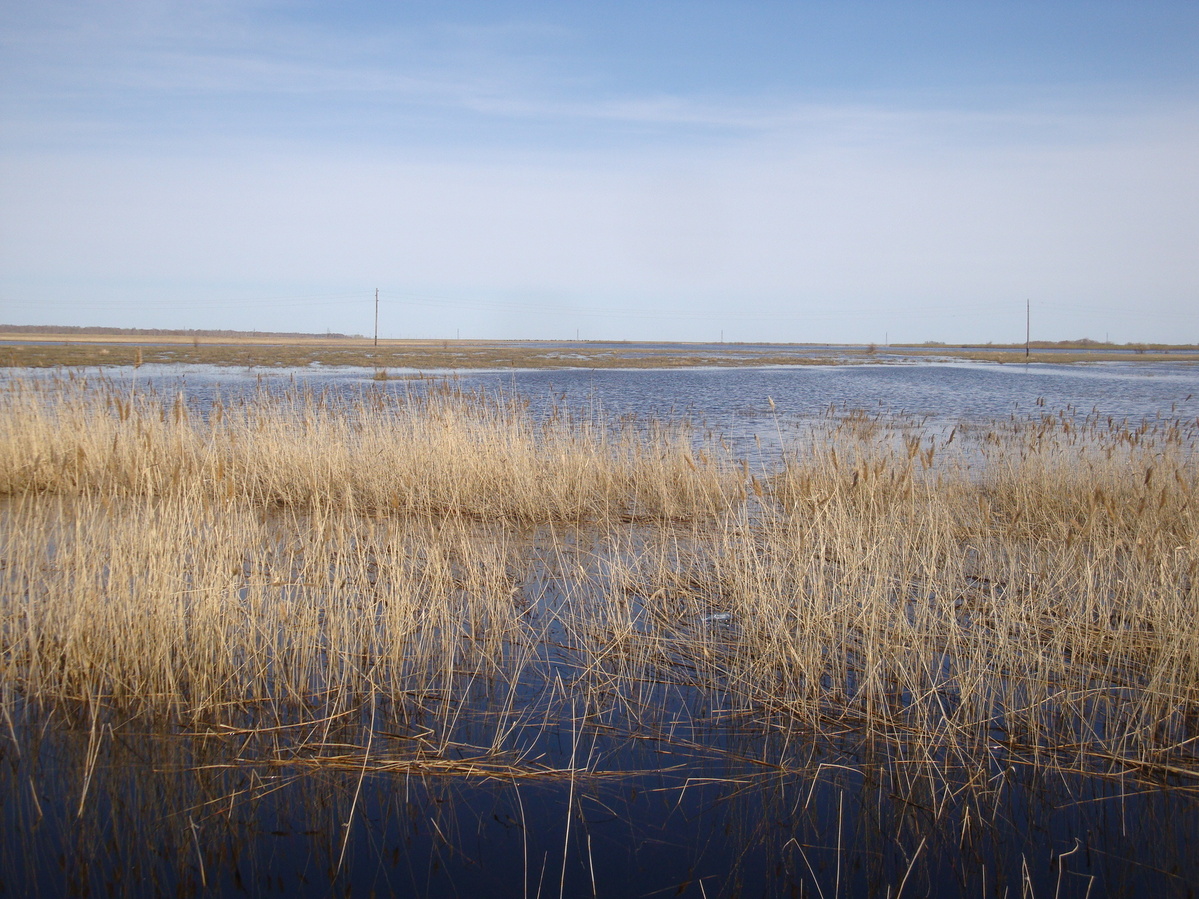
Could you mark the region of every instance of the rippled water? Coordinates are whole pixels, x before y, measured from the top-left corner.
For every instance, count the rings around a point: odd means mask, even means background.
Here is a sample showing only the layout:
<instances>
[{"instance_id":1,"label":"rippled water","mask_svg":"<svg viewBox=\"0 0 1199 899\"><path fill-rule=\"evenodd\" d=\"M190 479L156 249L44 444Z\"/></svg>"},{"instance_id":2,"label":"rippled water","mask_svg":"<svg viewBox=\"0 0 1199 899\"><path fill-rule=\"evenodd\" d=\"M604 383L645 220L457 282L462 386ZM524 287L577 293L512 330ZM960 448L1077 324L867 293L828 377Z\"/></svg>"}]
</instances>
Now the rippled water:
<instances>
[{"instance_id":1,"label":"rippled water","mask_svg":"<svg viewBox=\"0 0 1199 899\"><path fill-rule=\"evenodd\" d=\"M615 419L626 416L665 419L685 418L728 441L737 455L754 455L760 440L777 449L777 442L830 412L858 411L902 417L941 431L958 424L1013 416L1037 418L1044 414L1097 415L1131 423L1159 417L1199 419L1199 366L1177 363L998 364L945 362L752 368L466 371L422 372L390 371L388 381L376 381L373 369L310 367L296 370L234 369L200 366L151 366L92 370L92 375L164 391L182 391L201 408L219 393L226 398L260 389L283 390L295 385L339 392L378 389L393 391L423 390L431 378L447 378L464 387L515 393L528 399L535 414L556 406ZM23 372L22 376L51 377L55 374Z\"/></svg>"}]
</instances>

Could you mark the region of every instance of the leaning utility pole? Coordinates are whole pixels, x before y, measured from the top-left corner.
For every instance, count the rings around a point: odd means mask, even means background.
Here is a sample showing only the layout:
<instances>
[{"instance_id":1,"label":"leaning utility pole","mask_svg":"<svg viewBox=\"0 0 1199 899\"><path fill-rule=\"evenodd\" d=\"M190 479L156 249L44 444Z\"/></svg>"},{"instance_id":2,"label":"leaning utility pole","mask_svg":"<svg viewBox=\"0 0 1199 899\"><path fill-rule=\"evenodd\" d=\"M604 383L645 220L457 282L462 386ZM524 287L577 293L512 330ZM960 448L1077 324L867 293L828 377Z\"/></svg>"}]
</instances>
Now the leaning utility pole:
<instances>
[{"instance_id":1,"label":"leaning utility pole","mask_svg":"<svg viewBox=\"0 0 1199 899\"><path fill-rule=\"evenodd\" d=\"M378 346L378 322L379 300L379 291L377 287L375 298L375 315L374 338L374 346Z\"/></svg>"}]
</instances>

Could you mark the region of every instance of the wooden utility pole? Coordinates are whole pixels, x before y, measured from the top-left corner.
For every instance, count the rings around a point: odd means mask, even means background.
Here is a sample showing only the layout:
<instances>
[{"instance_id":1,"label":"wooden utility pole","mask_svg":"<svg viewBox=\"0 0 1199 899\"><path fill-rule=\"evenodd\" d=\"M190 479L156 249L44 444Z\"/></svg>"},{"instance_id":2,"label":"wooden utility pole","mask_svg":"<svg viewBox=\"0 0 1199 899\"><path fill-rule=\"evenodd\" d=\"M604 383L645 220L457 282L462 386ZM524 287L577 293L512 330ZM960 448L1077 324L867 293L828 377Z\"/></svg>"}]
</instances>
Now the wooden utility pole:
<instances>
[{"instance_id":1,"label":"wooden utility pole","mask_svg":"<svg viewBox=\"0 0 1199 899\"><path fill-rule=\"evenodd\" d=\"M375 313L374 336L374 346L378 346L378 323L379 301L379 291L377 287L375 298Z\"/></svg>"},{"instance_id":2,"label":"wooden utility pole","mask_svg":"<svg viewBox=\"0 0 1199 899\"><path fill-rule=\"evenodd\" d=\"M1030 355L1030 300L1026 299L1026 360Z\"/></svg>"}]
</instances>

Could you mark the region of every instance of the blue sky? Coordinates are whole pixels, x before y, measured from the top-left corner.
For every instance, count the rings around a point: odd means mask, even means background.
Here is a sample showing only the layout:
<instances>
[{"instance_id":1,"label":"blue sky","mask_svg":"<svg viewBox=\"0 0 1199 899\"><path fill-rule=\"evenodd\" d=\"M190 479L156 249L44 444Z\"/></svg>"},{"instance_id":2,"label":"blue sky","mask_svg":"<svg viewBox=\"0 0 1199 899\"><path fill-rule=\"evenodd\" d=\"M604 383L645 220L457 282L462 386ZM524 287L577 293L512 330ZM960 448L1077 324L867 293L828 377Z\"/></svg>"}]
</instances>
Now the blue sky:
<instances>
[{"instance_id":1,"label":"blue sky","mask_svg":"<svg viewBox=\"0 0 1199 899\"><path fill-rule=\"evenodd\" d=\"M1199 342L1199 4L1188 2L723 2L549 3L15 2L0 0L0 323L372 332L375 287L381 290L380 336L874 342L1023 340L1025 300L1032 302L1034 337Z\"/></svg>"}]
</instances>

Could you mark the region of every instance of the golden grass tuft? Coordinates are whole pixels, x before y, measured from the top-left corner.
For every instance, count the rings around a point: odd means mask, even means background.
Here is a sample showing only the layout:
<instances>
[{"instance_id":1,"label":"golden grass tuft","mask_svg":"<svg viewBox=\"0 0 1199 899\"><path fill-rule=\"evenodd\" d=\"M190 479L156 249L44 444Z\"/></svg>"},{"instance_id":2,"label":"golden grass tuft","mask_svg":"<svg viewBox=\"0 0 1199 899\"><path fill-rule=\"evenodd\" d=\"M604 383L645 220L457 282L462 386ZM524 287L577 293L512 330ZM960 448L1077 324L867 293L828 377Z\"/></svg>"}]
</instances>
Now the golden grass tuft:
<instances>
[{"instance_id":1,"label":"golden grass tuft","mask_svg":"<svg viewBox=\"0 0 1199 899\"><path fill-rule=\"evenodd\" d=\"M575 421L562 412L535 422L519 400L448 388L402 394L369 390L351 398L296 390L192 408L183 395L128 394L108 384L57 380L49 382L12 382L0 395L0 412L7 425L0 437L0 494L183 496L196 503L244 503L254 507L335 506L362 513L451 514L524 521L712 515L739 499L742 484L713 453L694 453L687 428L661 423L647 433L632 426L611 429L603 421Z\"/></svg>"}]
</instances>

